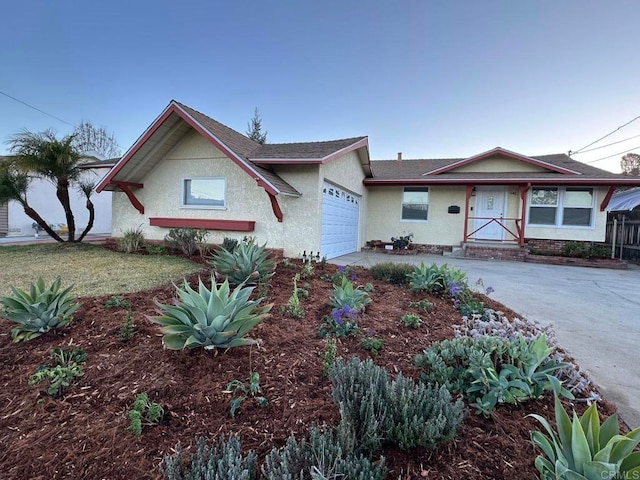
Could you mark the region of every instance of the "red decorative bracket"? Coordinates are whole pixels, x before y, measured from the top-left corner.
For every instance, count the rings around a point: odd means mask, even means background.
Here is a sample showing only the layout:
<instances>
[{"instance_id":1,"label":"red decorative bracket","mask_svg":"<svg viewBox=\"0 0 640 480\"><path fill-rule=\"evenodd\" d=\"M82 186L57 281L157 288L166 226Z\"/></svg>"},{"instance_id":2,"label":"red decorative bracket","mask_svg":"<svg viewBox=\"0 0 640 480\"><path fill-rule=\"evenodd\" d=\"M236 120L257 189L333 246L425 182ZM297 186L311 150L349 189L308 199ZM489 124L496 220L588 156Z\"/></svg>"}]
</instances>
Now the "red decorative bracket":
<instances>
[{"instance_id":1,"label":"red decorative bracket","mask_svg":"<svg viewBox=\"0 0 640 480\"><path fill-rule=\"evenodd\" d=\"M268 192L267 191L271 203L272 209L279 223L283 223L283 213L281 209L277 200L276 196Z\"/></svg>"},{"instance_id":2,"label":"red decorative bracket","mask_svg":"<svg viewBox=\"0 0 640 480\"><path fill-rule=\"evenodd\" d=\"M600 211L605 211L616 189L616 187L612 186L610 186L607 193L600 206Z\"/></svg>"},{"instance_id":3,"label":"red decorative bracket","mask_svg":"<svg viewBox=\"0 0 640 480\"><path fill-rule=\"evenodd\" d=\"M131 188L143 188L143 184L139 183L125 182L117 181L113 181L110 183L116 186L127 195L128 198L134 208L139 211L140 214L144 214L144 207L131 190Z\"/></svg>"}]
</instances>

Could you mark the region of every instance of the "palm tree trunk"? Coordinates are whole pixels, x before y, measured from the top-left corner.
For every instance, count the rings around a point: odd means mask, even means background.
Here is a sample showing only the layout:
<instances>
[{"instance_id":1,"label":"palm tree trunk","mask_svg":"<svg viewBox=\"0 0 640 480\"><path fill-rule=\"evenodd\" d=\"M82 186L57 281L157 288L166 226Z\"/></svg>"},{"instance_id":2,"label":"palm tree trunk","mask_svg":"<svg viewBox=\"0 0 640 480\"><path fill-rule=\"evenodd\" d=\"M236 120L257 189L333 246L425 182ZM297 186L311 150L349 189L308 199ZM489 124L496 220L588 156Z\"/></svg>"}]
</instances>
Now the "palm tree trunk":
<instances>
[{"instance_id":1,"label":"palm tree trunk","mask_svg":"<svg viewBox=\"0 0 640 480\"><path fill-rule=\"evenodd\" d=\"M73 213L71 209L69 193L69 183L67 178L63 178L58 180L56 191L56 195L64 209L67 222L68 232L68 242L75 242L75 222Z\"/></svg>"},{"instance_id":2,"label":"palm tree trunk","mask_svg":"<svg viewBox=\"0 0 640 480\"><path fill-rule=\"evenodd\" d=\"M23 205L25 214L35 221L40 227L44 230L54 239L59 242L65 242L46 222L34 209L27 205Z\"/></svg>"},{"instance_id":3,"label":"palm tree trunk","mask_svg":"<svg viewBox=\"0 0 640 480\"><path fill-rule=\"evenodd\" d=\"M89 218L88 223L86 227L80 236L77 240L77 242L81 242L92 228L94 223L95 215L95 211L94 206L90 199L87 197L86 207L89 212Z\"/></svg>"}]
</instances>

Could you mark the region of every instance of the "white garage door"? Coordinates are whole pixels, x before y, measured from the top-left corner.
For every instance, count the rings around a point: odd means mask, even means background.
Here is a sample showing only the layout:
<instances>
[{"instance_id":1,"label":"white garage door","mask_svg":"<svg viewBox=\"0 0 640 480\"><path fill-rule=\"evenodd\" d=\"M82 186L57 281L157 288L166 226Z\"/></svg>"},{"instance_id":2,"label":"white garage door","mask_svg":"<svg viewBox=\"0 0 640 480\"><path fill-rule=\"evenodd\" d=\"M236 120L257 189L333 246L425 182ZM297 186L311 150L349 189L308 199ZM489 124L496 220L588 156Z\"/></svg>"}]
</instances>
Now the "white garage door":
<instances>
[{"instance_id":1,"label":"white garage door","mask_svg":"<svg viewBox=\"0 0 640 480\"><path fill-rule=\"evenodd\" d=\"M329 183L325 182L323 188L322 231L321 254L329 259L352 252L357 251L358 247L359 217L359 210L361 197L346 191Z\"/></svg>"}]
</instances>

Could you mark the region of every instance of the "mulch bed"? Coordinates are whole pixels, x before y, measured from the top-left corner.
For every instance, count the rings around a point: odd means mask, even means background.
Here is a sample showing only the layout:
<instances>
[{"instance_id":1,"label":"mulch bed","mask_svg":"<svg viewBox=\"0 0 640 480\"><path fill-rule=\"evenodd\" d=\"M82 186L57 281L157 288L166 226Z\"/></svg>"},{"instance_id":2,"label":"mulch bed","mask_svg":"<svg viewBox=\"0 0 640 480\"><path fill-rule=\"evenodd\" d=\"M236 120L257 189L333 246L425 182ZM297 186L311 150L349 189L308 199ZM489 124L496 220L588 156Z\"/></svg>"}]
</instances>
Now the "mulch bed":
<instances>
[{"instance_id":1,"label":"mulch bed","mask_svg":"<svg viewBox=\"0 0 640 480\"><path fill-rule=\"evenodd\" d=\"M196 436L213 437L222 433L239 433L244 450L253 449L262 457L274 446L282 446L290 434L305 436L312 424L338 424L339 412L331 397L331 383L321 376L325 341L317 335L322 316L331 312L327 303L331 286L319 276L333 273L337 267L328 264L324 273L317 268L315 278L301 281L311 296L302 302L306 313L304 320L289 318L278 313L291 294L293 270L279 266L271 284L268 302L274 304L273 315L248 335L262 340L259 347L241 347L217 354L203 351L171 351L162 349L160 329L145 318L156 313L154 302L171 303L175 293L173 286L121 296L133 305L137 334L125 344L117 336L127 313L118 309L104 309L109 297L83 298L72 325L23 344L10 343L11 322L0 320L0 478L5 479L161 479L160 463L179 441L185 449L193 446ZM388 478L399 479L537 479L533 461L537 453L529 441L529 432L538 425L525 415L534 412L553 419L553 399L549 397L520 405L500 407L490 419L469 413L455 440L435 450L420 449L408 454L388 447L383 453L391 470ZM425 298L406 289L374 281L367 270L357 268L358 284L372 283L375 287L372 303L359 323L363 331L384 338L384 348L373 360L393 374L398 372L416 378L420 375L413 364L414 356L433 341L453 337L452 325L461 318L448 299L426 296L435 306L428 314L407 308L407 303ZM27 381L39 365L45 362L51 349L61 346L82 348L88 353L84 376L60 399L53 399ZM129 410L137 393L147 392L151 400L162 404L167 414L162 425L145 427L140 438L127 431ZM233 420L229 414L231 396L223 390L232 379L246 379L252 370L259 373L262 392L270 402L264 409L247 399ZM370 358L372 354L359 346L359 339L351 337L338 340L339 356ZM418 312L425 322L416 331L401 324L401 314ZM599 411L605 416L614 412L613 406L604 402ZM515 315L489 299L491 306ZM188 279L192 285L197 282L198 274ZM208 269L200 275L208 280Z\"/></svg>"}]
</instances>

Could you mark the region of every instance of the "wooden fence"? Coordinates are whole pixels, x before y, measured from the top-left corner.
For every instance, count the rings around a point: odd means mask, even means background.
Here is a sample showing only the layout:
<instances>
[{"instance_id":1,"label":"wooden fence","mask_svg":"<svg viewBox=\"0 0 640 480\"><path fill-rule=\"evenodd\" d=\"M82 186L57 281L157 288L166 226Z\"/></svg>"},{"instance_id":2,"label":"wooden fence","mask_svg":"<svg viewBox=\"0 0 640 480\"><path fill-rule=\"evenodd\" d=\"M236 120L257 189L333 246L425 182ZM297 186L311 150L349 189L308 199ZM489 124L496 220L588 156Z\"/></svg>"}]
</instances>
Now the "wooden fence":
<instances>
[{"instance_id":1,"label":"wooden fence","mask_svg":"<svg viewBox=\"0 0 640 480\"><path fill-rule=\"evenodd\" d=\"M607 222L606 233L606 243L610 245L615 241L616 247L615 253L616 257L631 261L640 263L640 220L628 220L620 216L616 223L611 219ZM620 255L622 249L622 258Z\"/></svg>"}]
</instances>

